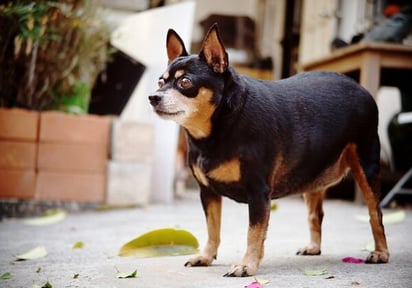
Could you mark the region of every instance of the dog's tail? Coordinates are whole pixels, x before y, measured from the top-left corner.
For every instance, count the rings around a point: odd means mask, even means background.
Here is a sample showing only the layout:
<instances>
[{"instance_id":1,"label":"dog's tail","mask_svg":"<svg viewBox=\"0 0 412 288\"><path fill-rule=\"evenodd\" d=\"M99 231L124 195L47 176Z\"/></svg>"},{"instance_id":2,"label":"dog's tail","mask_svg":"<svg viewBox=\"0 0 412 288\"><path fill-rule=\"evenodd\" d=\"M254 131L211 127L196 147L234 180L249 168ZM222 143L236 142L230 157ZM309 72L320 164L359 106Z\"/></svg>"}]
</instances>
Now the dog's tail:
<instances>
[{"instance_id":1,"label":"dog's tail","mask_svg":"<svg viewBox=\"0 0 412 288\"><path fill-rule=\"evenodd\" d=\"M361 141L357 146L357 152L362 169L365 173L366 179L369 185L375 193L379 193L377 182L379 182L380 168L380 143L378 134L376 132L376 136L370 138L370 141ZM363 139L367 138L369 137L365 137Z\"/></svg>"}]
</instances>

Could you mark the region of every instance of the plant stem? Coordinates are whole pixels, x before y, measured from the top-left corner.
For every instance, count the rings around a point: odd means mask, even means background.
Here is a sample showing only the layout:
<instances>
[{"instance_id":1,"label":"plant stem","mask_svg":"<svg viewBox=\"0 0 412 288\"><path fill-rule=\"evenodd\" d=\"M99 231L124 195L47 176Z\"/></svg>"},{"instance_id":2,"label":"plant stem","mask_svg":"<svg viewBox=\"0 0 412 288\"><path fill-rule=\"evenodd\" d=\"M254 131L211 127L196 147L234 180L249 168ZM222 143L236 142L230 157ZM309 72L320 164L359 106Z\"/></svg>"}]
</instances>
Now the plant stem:
<instances>
[{"instance_id":1,"label":"plant stem","mask_svg":"<svg viewBox=\"0 0 412 288\"><path fill-rule=\"evenodd\" d=\"M29 70L28 80L28 84L27 84L29 89L27 98L28 96L27 102L30 108L32 106L33 102L34 86L32 85L34 77L38 52L39 40L35 40L37 41L34 43L31 55Z\"/></svg>"}]
</instances>

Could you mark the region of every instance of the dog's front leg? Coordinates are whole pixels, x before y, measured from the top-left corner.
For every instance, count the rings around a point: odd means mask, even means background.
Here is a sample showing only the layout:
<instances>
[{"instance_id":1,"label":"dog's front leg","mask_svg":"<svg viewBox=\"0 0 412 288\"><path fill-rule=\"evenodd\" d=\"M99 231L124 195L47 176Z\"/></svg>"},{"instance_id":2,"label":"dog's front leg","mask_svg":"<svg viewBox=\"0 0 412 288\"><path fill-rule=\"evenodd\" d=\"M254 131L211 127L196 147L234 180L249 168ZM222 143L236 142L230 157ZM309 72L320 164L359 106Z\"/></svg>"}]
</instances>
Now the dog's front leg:
<instances>
[{"instance_id":1,"label":"dog's front leg","mask_svg":"<svg viewBox=\"0 0 412 288\"><path fill-rule=\"evenodd\" d=\"M254 275L257 271L264 254L264 243L268 226L270 211L270 200L263 197L263 195L255 195L253 199L249 200L249 224L247 240L247 250L240 264L233 265L228 273L223 276L231 277L245 277Z\"/></svg>"},{"instance_id":2,"label":"dog's front leg","mask_svg":"<svg viewBox=\"0 0 412 288\"><path fill-rule=\"evenodd\" d=\"M221 212L222 200L221 196L213 193L209 191L205 188L201 188L201 199L203 208L206 218L208 235L208 239L206 244L202 252L196 255L190 259L185 265L186 267L195 266L209 266L217 256L217 252L220 241Z\"/></svg>"}]
</instances>

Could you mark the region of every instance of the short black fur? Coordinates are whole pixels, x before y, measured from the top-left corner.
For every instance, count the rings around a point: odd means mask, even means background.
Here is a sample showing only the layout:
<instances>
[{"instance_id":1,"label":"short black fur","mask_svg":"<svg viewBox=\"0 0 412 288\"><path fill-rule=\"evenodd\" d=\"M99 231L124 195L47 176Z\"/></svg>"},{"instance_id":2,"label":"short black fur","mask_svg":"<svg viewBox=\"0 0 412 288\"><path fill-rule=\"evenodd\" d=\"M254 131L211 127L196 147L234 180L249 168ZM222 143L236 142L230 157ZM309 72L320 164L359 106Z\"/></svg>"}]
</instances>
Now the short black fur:
<instances>
[{"instance_id":1,"label":"short black fur","mask_svg":"<svg viewBox=\"0 0 412 288\"><path fill-rule=\"evenodd\" d=\"M374 99L367 91L350 78L334 72L307 72L279 81L262 81L238 74L228 63L227 55L218 35L217 27L213 26L206 36L199 55L187 56L184 48L169 47L176 43L183 43L174 31L168 33L168 38L178 37L172 44L168 42L169 58L168 76L165 85L149 98L155 109L171 89L188 98L197 99L200 89L207 89L213 93L210 102L214 110L209 120L211 129L203 135L193 135L184 120L179 120L187 131L189 151L189 165L200 186L202 202L208 223L218 216L215 212L211 217L209 207L220 207L219 196L226 196L238 202L247 203L249 208L249 237L257 237L263 242L269 216L270 200L296 193L322 192L346 175L346 170L355 169L358 183L365 177L367 184L361 185L368 204L370 215L379 218L371 221L377 248L376 254L370 255L369 262L387 262L389 256L382 224L381 213L377 204L379 191L378 187L380 143L377 132L378 112ZM229 276L253 275L263 254L251 255L248 251L243 259L253 258L252 264L243 264L229 272ZM189 89L181 89L176 86L177 79L169 75L176 75L179 70L184 72L180 77L190 78L192 85ZM189 265L209 265L212 260L208 248L196 260L188 261ZM240 176L226 176L232 172L219 168L234 159L239 166ZM305 250L300 255L320 254L320 249L310 253ZM318 216L323 214L320 202L316 206ZM214 171L218 171L224 179L212 177ZM209 237L214 228L208 225ZM176 55L175 51L183 51L181 55ZM237 166L233 164L230 169L236 170ZM170 59L170 55L175 55L175 59ZM207 244L216 243L217 239Z\"/></svg>"}]
</instances>

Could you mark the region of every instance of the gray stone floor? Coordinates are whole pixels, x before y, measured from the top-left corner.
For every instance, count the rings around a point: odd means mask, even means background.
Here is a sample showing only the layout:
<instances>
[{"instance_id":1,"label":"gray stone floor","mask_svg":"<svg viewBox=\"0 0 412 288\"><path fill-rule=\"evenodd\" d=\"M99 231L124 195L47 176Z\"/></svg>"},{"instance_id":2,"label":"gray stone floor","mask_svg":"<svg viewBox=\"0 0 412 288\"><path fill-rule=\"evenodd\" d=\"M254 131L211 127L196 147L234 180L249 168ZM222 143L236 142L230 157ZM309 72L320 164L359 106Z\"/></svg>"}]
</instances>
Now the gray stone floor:
<instances>
[{"instance_id":1,"label":"gray stone floor","mask_svg":"<svg viewBox=\"0 0 412 288\"><path fill-rule=\"evenodd\" d=\"M8 280L0 280L0 287L31 287L35 284L43 285L48 280L53 287L230 287L242 288L252 282L254 278L230 278L222 277L231 265L240 260L245 249L247 225L247 206L225 199L223 208L222 241L217 259L211 267L185 268L183 265L189 256L150 258L122 257L117 256L118 250L123 244L149 230L166 227L176 227L191 231L198 239L202 247L207 238L204 218L200 203L193 195L176 201L173 205L154 205L149 207L106 211L87 211L71 213L62 222L47 226L38 227L25 225L21 219L4 219L0 224L0 275L8 271L13 276ZM278 209L271 214L271 220L266 242L265 257L257 274L257 278L269 280L265 287L412 287L412 210L406 209L406 218L400 223L386 225L386 231L391 253L391 260L389 264L374 265L342 263L341 259L348 256L365 259L367 252L362 250L372 239L369 224L356 219L356 215L367 214L366 207L339 200L327 200L324 205L325 211L322 256L295 256L296 250L308 241L305 206L299 197L278 200ZM49 255L40 259L14 263L15 256L41 245L47 249ZM137 278L123 279L116 279L117 270L130 272L137 269L138 273ZM305 276L304 270L328 269L326 273L320 276ZM85 245L82 249L72 249L73 243L83 241ZM384 215L398 211L386 209ZM78 274L78 278L73 278L73 274Z\"/></svg>"}]
</instances>

